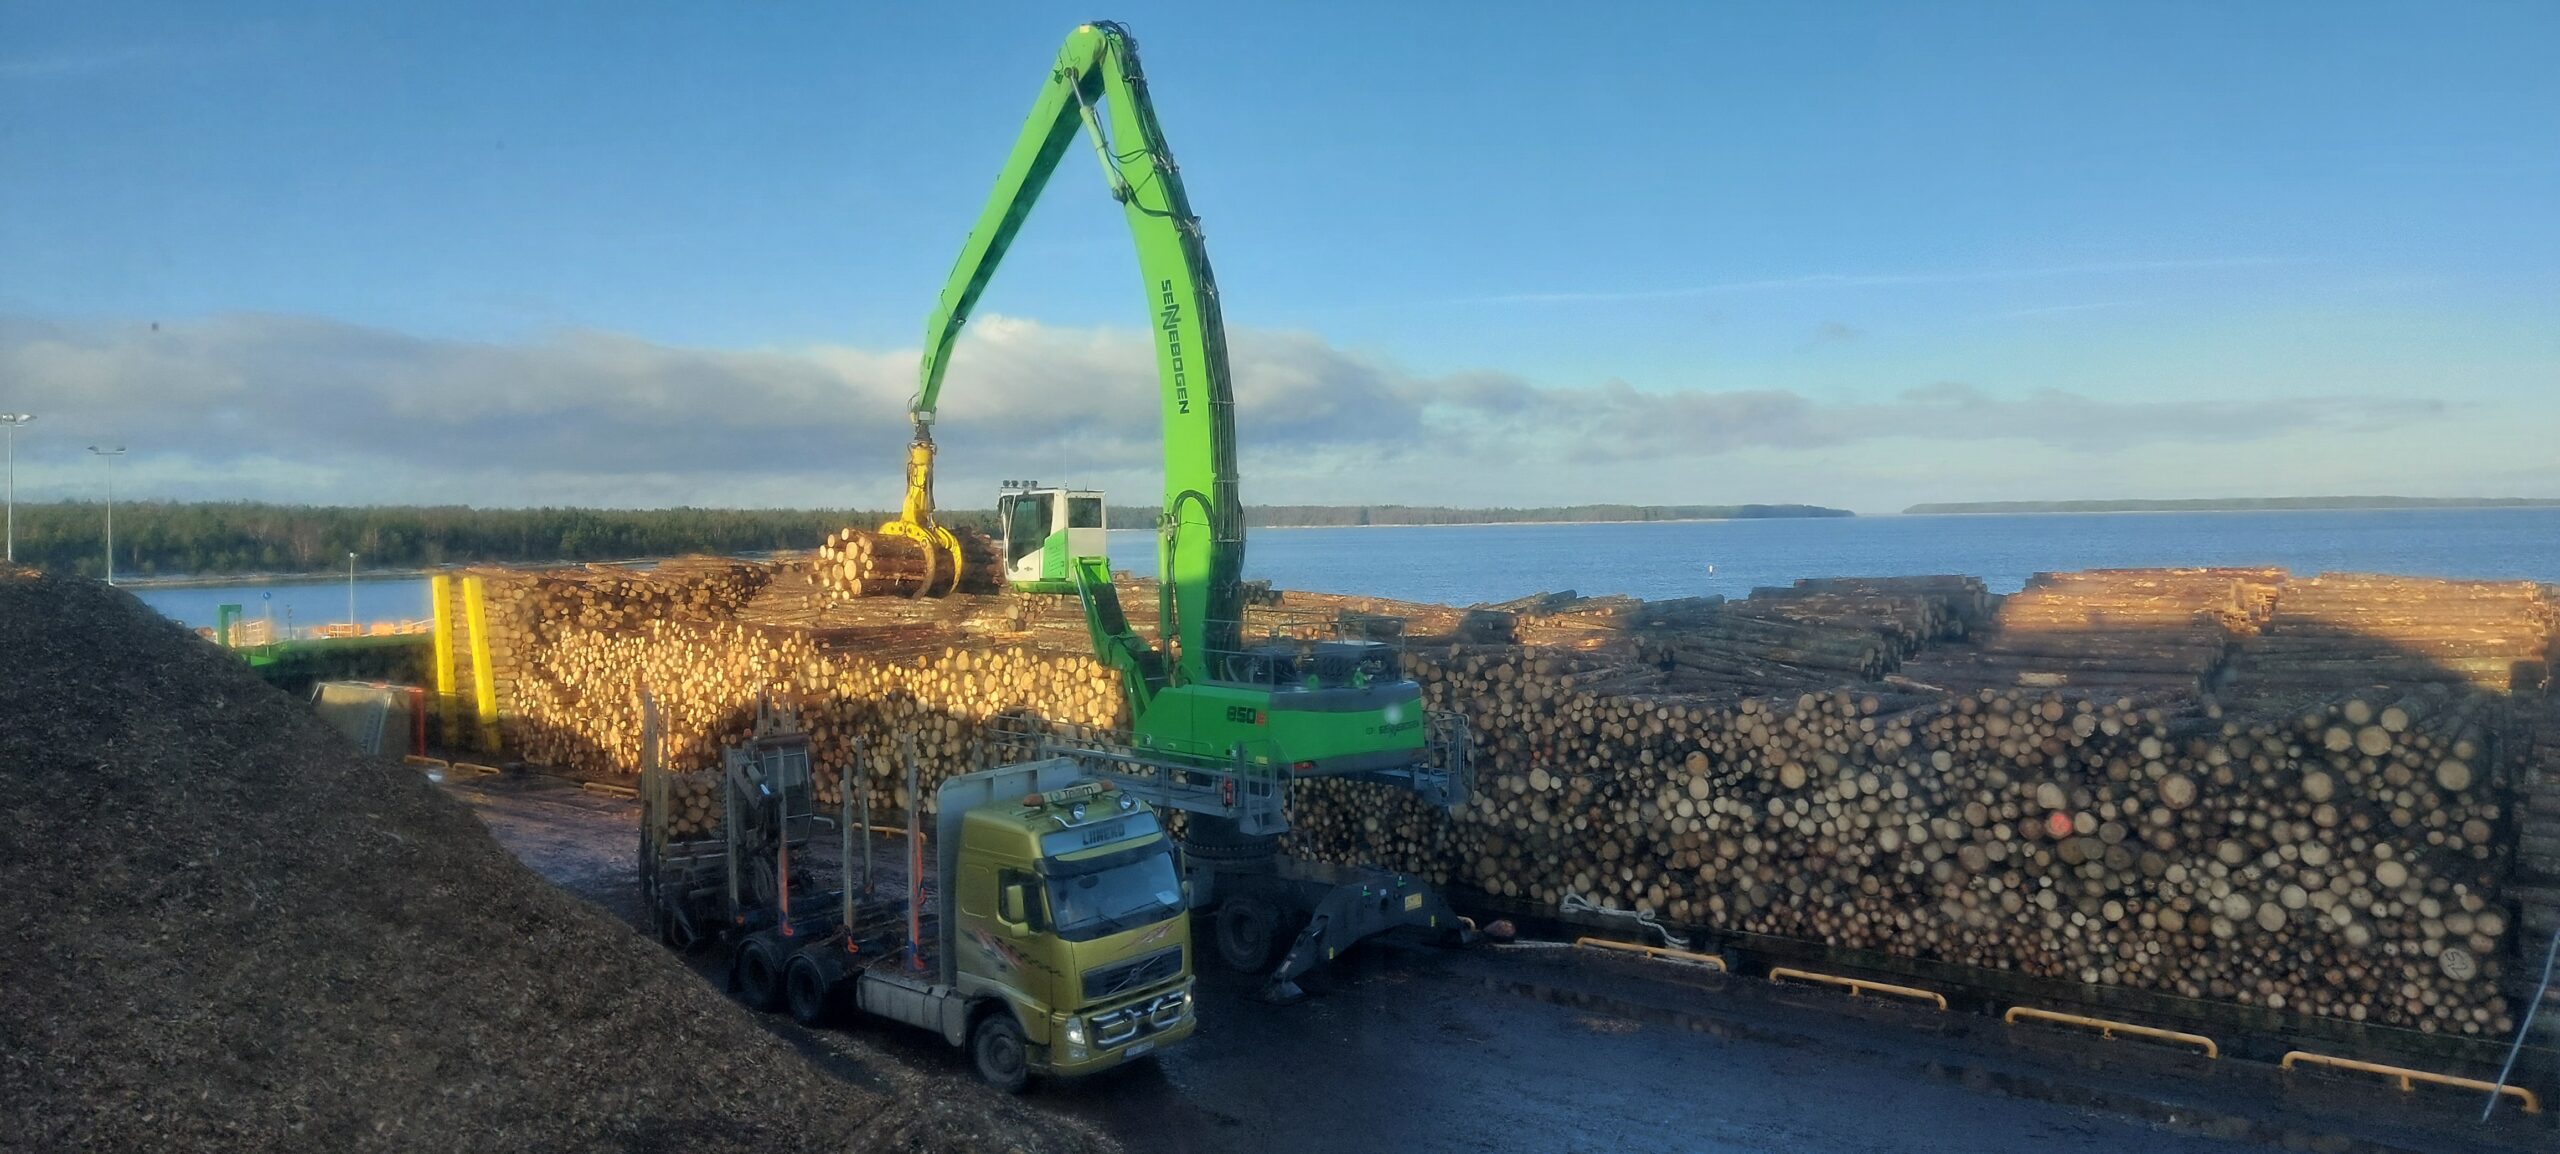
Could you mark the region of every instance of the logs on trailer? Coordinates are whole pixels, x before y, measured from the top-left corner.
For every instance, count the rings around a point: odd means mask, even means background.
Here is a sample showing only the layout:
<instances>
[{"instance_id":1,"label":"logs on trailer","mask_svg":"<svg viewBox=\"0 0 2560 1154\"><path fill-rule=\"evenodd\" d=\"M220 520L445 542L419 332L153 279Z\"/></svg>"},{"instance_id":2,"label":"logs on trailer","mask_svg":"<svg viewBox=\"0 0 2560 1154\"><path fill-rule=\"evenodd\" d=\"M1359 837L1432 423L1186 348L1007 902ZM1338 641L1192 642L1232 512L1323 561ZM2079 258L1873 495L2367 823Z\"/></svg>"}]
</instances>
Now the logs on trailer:
<instances>
[{"instance_id":1,"label":"logs on trailer","mask_svg":"<svg viewBox=\"0 0 2560 1154\"><path fill-rule=\"evenodd\" d=\"M929 559L922 545L910 538L849 527L829 535L813 559L819 581L838 598L943 596L953 592L981 594L999 592L1003 585L1000 546L986 533L965 529L952 529L961 546L962 562L955 589L948 556ZM932 580L927 588L929 560Z\"/></svg>"},{"instance_id":2,"label":"logs on trailer","mask_svg":"<svg viewBox=\"0 0 2560 1154\"><path fill-rule=\"evenodd\" d=\"M2512 786L2531 743L2507 738L2517 702L2440 676L2373 688L2298 687L2251 697L2246 710L2203 695L2174 638L2251 639L2282 606L2280 574L2227 570L2047 575L1998 609L1971 579L1803 583L1736 602L1547 597L1470 611L1291 593L1283 610L1253 609L1247 632L1284 633L1326 616L1405 643L1429 705L1465 714L1477 741L1477 795L1453 814L1381 786L1318 779L1295 788L1290 848L1317 859L1378 863L1549 909L1570 892L1705 931L1768 935L2043 977L2461 1035L2489 1035L2513 1027L2497 981L2513 950L2506 885L2517 844ZM1063 726L1125 731L1125 708L1111 674L1091 658L1073 606L1017 597L845 601L813 611L788 569L731 616L686 607L737 599L633 586L629 574L506 574L489 581L510 737L531 761L628 774L638 758L640 686L657 694L672 768L709 767L766 701L794 713L813 737L821 800L832 803L859 746L878 807L902 803L901 743L916 742L928 791L946 774L1031 753L1014 733ZM1948 652L1999 662L2000 682L1949 695L1924 676ZM717 821L711 774L677 778L688 831ZM2361 609L2407 644L2436 642L2372 603ZM1153 590L1133 581L1122 590L1133 620L1153 620ZM2019 675L2060 672L2067 688L2020 688ZM1835 687L1904 660L1902 679ZM2266 627L2268 641L2318 635Z\"/></svg>"}]
</instances>

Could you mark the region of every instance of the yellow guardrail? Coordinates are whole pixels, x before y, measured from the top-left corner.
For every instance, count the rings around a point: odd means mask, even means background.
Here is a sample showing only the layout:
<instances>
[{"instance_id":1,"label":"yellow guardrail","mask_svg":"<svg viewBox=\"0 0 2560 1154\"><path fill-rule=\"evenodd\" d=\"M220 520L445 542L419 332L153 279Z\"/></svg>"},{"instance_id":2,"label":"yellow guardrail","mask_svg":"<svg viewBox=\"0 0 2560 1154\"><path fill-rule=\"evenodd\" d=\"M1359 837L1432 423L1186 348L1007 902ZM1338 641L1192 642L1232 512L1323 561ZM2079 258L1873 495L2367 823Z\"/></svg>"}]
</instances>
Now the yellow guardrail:
<instances>
[{"instance_id":1,"label":"yellow guardrail","mask_svg":"<svg viewBox=\"0 0 2560 1154\"><path fill-rule=\"evenodd\" d=\"M414 755L405 755L402 760L404 765L416 767L437 768L451 768L451 763L443 759Z\"/></svg>"},{"instance_id":2,"label":"yellow guardrail","mask_svg":"<svg viewBox=\"0 0 2560 1154\"><path fill-rule=\"evenodd\" d=\"M2287 1053L2281 1060L2281 1069L2292 1070L2298 1062L2349 1070L2379 1074L2396 1079L2402 1092L2413 1092L2418 1081L2460 1088L2493 1092L2520 1098L2525 1113L2540 1113L2539 1100L2533 1092L2519 1087L2498 1085L2489 1081L2325 1055L2307 1051L2296 1050Z\"/></svg>"},{"instance_id":3,"label":"yellow guardrail","mask_svg":"<svg viewBox=\"0 0 2560 1154\"><path fill-rule=\"evenodd\" d=\"M1773 981L1792 979L1847 988L1853 997L1871 991L1932 1003L1942 1012L1949 1007L1943 994L1918 988L1837 975L1822 974L1789 967L1773 967L1767 976Z\"/></svg>"},{"instance_id":4,"label":"yellow guardrail","mask_svg":"<svg viewBox=\"0 0 2560 1154\"><path fill-rule=\"evenodd\" d=\"M2216 1042L2202 1035L2086 1016L2026 1007L2013 1007L2004 1014L2004 1023L2015 1024L2023 1018L2097 1029L2104 1038L2112 1039L2120 1033L2199 1046L2206 1058L2219 1059L2219 1048Z\"/></svg>"},{"instance_id":5,"label":"yellow guardrail","mask_svg":"<svg viewBox=\"0 0 2560 1154\"><path fill-rule=\"evenodd\" d=\"M1577 939L1573 944L1580 948L1593 948L1630 953L1656 958L1706 966L1718 972L1731 972L1729 967L1721 956L1586 936Z\"/></svg>"},{"instance_id":6,"label":"yellow guardrail","mask_svg":"<svg viewBox=\"0 0 2560 1154\"><path fill-rule=\"evenodd\" d=\"M581 788L587 791L610 796L625 798L636 798L639 794L634 786L592 781L581 782Z\"/></svg>"}]
</instances>

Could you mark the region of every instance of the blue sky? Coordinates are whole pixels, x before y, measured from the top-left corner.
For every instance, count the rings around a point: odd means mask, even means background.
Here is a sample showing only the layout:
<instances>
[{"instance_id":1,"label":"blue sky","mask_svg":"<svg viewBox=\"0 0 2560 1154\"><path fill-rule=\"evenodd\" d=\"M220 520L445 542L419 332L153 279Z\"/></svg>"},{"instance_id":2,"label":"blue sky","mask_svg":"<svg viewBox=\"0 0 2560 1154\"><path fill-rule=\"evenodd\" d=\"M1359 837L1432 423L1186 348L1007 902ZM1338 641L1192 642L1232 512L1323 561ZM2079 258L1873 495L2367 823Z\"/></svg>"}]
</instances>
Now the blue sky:
<instances>
[{"instance_id":1,"label":"blue sky","mask_svg":"<svg viewBox=\"0 0 2560 1154\"><path fill-rule=\"evenodd\" d=\"M1877 512L1934 499L2366 492L2560 494L2560 80L2560 5L1623 5L1557 18L1554 6L1123 6L1209 241L1243 360L1249 501L1815 500ZM137 438L137 481L175 496L812 504L887 501L915 334L1058 42L1087 6L983 5L965 16L798 5L45 5L0 8L0 403L44 412L21 482L73 492L76 440ZM1126 489L1152 483L1134 259L1090 165L1066 164L981 310L1008 320L961 353L954 478L1013 476L1021 452ZM703 420L688 392L768 411Z\"/></svg>"}]
</instances>

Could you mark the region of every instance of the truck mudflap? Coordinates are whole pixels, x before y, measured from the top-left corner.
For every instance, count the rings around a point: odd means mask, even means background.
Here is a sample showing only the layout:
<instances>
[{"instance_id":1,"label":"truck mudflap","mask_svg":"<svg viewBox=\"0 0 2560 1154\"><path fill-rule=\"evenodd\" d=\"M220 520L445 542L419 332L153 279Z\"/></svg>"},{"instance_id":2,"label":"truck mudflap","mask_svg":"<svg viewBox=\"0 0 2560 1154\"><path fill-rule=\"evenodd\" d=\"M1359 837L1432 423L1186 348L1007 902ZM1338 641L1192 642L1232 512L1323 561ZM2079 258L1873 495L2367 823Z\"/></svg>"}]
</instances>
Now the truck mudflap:
<instances>
[{"instance_id":1,"label":"truck mudflap","mask_svg":"<svg viewBox=\"0 0 2560 1154\"><path fill-rule=\"evenodd\" d=\"M1263 1000L1280 1003L1293 1002L1304 995L1294 979L1329 961L1357 942L1388 930L1406 928L1445 931L1456 943L1471 943L1478 938L1473 923L1453 912L1436 888L1420 877L1390 871L1358 868L1335 872L1334 882L1315 903L1311 913L1259 994Z\"/></svg>"}]
</instances>

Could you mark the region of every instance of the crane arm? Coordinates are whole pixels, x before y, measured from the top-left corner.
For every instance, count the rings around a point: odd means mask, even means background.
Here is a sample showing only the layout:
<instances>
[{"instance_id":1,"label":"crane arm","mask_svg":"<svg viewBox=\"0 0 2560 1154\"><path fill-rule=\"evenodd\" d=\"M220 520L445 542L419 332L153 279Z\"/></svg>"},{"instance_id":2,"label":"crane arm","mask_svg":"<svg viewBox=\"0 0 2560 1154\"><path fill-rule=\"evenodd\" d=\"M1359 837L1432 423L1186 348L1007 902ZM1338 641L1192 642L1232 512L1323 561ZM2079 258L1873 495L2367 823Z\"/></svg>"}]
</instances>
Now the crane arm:
<instances>
[{"instance_id":1,"label":"crane arm","mask_svg":"<svg viewBox=\"0 0 2560 1154\"><path fill-rule=\"evenodd\" d=\"M1122 205L1139 255L1159 375L1166 495L1159 539L1160 636L1170 643L1169 678L1177 683L1207 680L1215 667L1213 656L1240 648L1243 521L1238 490L1232 394L1221 315L1201 233L1148 96L1133 37L1117 24L1096 21L1070 33L927 322L918 390L910 406L917 435L910 455L907 522L930 524L931 426L953 347L974 306L1080 126L1090 139L1114 198Z\"/></svg>"}]
</instances>

